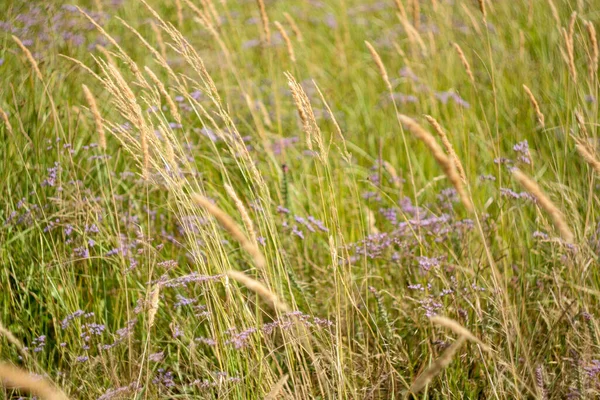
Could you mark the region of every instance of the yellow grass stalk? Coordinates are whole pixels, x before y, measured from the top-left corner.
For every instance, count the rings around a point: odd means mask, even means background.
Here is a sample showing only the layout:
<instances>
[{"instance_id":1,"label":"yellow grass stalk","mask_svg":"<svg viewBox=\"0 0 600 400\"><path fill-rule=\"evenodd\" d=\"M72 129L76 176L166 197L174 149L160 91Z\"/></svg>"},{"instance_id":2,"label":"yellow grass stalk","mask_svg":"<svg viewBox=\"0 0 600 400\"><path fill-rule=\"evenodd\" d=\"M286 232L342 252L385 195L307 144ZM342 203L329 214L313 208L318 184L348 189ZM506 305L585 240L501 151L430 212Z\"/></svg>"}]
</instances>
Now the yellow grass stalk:
<instances>
[{"instance_id":1,"label":"yellow grass stalk","mask_svg":"<svg viewBox=\"0 0 600 400\"><path fill-rule=\"evenodd\" d=\"M125 61L132 72L140 81L140 83L144 82L143 77L137 65L133 60L113 38L90 16L84 11L81 8L77 7L78 11L93 25L94 25L99 32L107 39L109 43L115 47L118 51L120 55Z\"/></svg>"},{"instance_id":2,"label":"yellow grass stalk","mask_svg":"<svg viewBox=\"0 0 600 400\"><path fill-rule=\"evenodd\" d=\"M269 25L269 20L265 5L264 0L257 0L258 8L259 8L262 25L266 43L269 44L271 43L271 37Z\"/></svg>"},{"instance_id":3,"label":"yellow grass stalk","mask_svg":"<svg viewBox=\"0 0 600 400\"><path fill-rule=\"evenodd\" d=\"M114 59L112 54L104 47L100 45L96 45L96 49L106 58L109 63L116 66L116 63Z\"/></svg>"},{"instance_id":4,"label":"yellow grass stalk","mask_svg":"<svg viewBox=\"0 0 600 400\"><path fill-rule=\"evenodd\" d=\"M406 9L405 8L402 2L402 0L394 0L396 6L402 18L406 19L407 17Z\"/></svg>"},{"instance_id":5,"label":"yellow grass stalk","mask_svg":"<svg viewBox=\"0 0 600 400\"><path fill-rule=\"evenodd\" d=\"M6 328L0 322L0 335L5 337L9 343L16 347L16 348L23 357L24 359L28 359L29 355L20 341L15 337L13 333Z\"/></svg>"},{"instance_id":6,"label":"yellow grass stalk","mask_svg":"<svg viewBox=\"0 0 600 400\"><path fill-rule=\"evenodd\" d=\"M289 376L288 374L284 374L276 383L271 389L264 399L267 400L275 400L279 398L279 394L283 388L287 381Z\"/></svg>"},{"instance_id":7,"label":"yellow grass stalk","mask_svg":"<svg viewBox=\"0 0 600 400\"><path fill-rule=\"evenodd\" d=\"M213 0L201 0L203 6L207 11L207 12L212 18L214 22L214 25L218 26L221 25L219 15L212 1Z\"/></svg>"},{"instance_id":8,"label":"yellow grass stalk","mask_svg":"<svg viewBox=\"0 0 600 400\"><path fill-rule=\"evenodd\" d=\"M384 168L392 178L393 183L396 188L400 188L401 184L401 182L400 178L397 173L396 169L392 166L392 164L387 161L383 161L383 166Z\"/></svg>"},{"instance_id":9,"label":"yellow grass stalk","mask_svg":"<svg viewBox=\"0 0 600 400\"><path fill-rule=\"evenodd\" d=\"M442 143L446 149L447 153L449 154L453 161L457 170L460 175L463 182L466 182L466 175L463 166L447 136L445 132L441 126L433 117L429 115L425 115L425 117L430 124L438 135L442 141Z\"/></svg>"},{"instance_id":10,"label":"yellow grass stalk","mask_svg":"<svg viewBox=\"0 0 600 400\"><path fill-rule=\"evenodd\" d=\"M146 66L145 69L147 73L151 79L165 99L170 110L172 115L179 124L182 120L177 107L175 103L167 91L164 85L153 72L151 69Z\"/></svg>"},{"instance_id":11,"label":"yellow grass stalk","mask_svg":"<svg viewBox=\"0 0 600 400\"><path fill-rule=\"evenodd\" d=\"M303 41L303 37L302 33L299 28L292 16L288 13L284 11L284 16L286 19L298 41L301 42Z\"/></svg>"},{"instance_id":12,"label":"yellow grass stalk","mask_svg":"<svg viewBox=\"0 0 600 400\"><path fill-rule=\"evenodd\" d=\"M367 41L364 41L374 61L377 66L382 77L389 91L391 92L393 91L391 83L388 76L387 71L379 55L373 46Z\"/></svg>"},{"instance_id":13,"label":"yellow grass stalk","mask_svg":"<svg viewBox=\"0 0 600 400\"><path fill-rule=\"evenodd\" d=\"M453 45L456 50L469 78L474 85L475 81L474 76L469 63L462 49L459 44L455 42Z\"/></svg>"},{"instance_id":14,"label":"yellow grass stalk","mask_svg":"<svg viewBox=\"0 0 600 400\"><path fill-rule=\"evenodd\" d=\"M453 186L456 190L461 200L468 211L473 211L473 206L458 172L454 164L444 152L433 136L410 117L400 114L399 113L398 118L402 125L427 146L431 152L436 161L440 166Z\"/></svg>"},{"instance_id":15,"label":"yellow grass stalk","mask_svg":"<svg viewBox=\"0 0 600 400\"><path fill-rule=\"evenodd\" d=\"M568 33L566 29L562 28L563 37L565 41L566 53L567 59L566 59L570 73L574 83L577 83L577 72L575 62L574 50L573 37Z\"/></svg>"},{"instance_id":16,"label":"yellow grass stalk","mask_svg":"<svg viewBox=\"0 0 600 400\"><path fill-rule=\"evenodd\" d=\"M576 120L579 128L581 132L584 137L589 137L588 130L587 131L585 120L580 110L576 110L575 113Z\"/></svg>"},{"instance_id":17,"label":"yellow grass stalk","mask_svg":"<svg viewBox=\"0 0 600 400\"><path fill-rule=\"evenodd\" d=\"M176 11L179 29L180 28L183 26L183 20L184 22L183 15L183 10L182 5L180 0L175 0Z\"/></svg>"},{"instance_id":18,"label":"yellow grass stalk","mask_svg":"<svg viewBox=\"0 0 600 400\"><path fill-rule=\"evenodd\" d=\"M548 4L557 27L561 25L560 16L554 3L553 0L548 0Z\"/></svg>"},{"instance_id":19,"label":"yellow grass stalk","mask_svg":"<svg viewBox=\"0 0 600 400\"><path fill-rule=\"evenodd\" d=\"M470 7L465 3L461 1L461 7L464 13L467 15L477 34L481 36L482 32L479 21L478 20L471 11Z\"/></svg>"},{"instance_id":20,"label":"yellow grass stalk","mask_svg":"<svg viewBox=\"0 0 600 400\"><path fill-rule=\"evenodd\" d=\"M351 156L347 149L346 141L340 126L334 114L325 98L323 94L318 86L314 80L313 83L326 109L330 116L335 128L335 130L342 144L342 149L343 153L342 155L346 162L350 162Z\"/></svg>"},{"instance_id":21,"label":"yellow grass stalk","mask_svg":"<svg viewBox=\"0 0 600 400\"><path fill-rule=\"evenodd\" d=\"M152 290L150 300L150 304L148 312L148 327L150 328L154 325L156 314L157 314L160 297L160 287L157 283Z\"/></svg>"},{"instance_id":22,"label":"yellow grass stalk","mask_svg":"<svg viewBox=\"0 0 600 400\"><path fill-rule=\"evenodd\" d=\"M232 186L226 183L225 188L228 194L234 202L242 218L242 221L246 230L255 246L258 243L255 230L254 225L246 208L241 200L235 191Z\"/></svg>"},{"instance_id":23,"label":"yellow grass stalk","mask_svg":"<svg viewBox=\"0 0 600 400\"><path fill-rule=\"evenodd\" d=\"M237 224L231 217L205 197L199 194L194 194L192 197L193 201L199 206L207 210L219 223L241 246L247 253L251 255L256 266L262 270L266 267L266 261L256 244L249 240Z\"/></svg>"},{"instance_id":24,"label":"yellow grass stalk","mask_svg":"<svg viewBox=\"0 0 600 400\"><path fill-rule=\"evenodd\" d=\"M291 91L293 99L300 116L303 125L303 129L307 136L307 145L311 151L313 149L312 140L315 140L319 149L320 156L323 161L327 159L323 141L320 130L316 121L310 101L303 88L290 73L286 72L285 75L288 79L288 85Z\"/></svg>"},{"instance_id":25,"label":"yellow grass stalk","mask_svg":"<svg viewBox=\"0 0 600 400\"><path fill-rule=\"evenodd\" d=\"M43 80L43 77L36 61L27 47L23 45L23 44L19 38L13 35L12 38L21 49L24 53L26 57L31 65L37 77L41 80Z\"/></svg>"},{"instance_id":26,"label":"yellow grass stalk","mask_svg":"<svg viewBox=\"0 0 600 400\"><path fill-rule=\"evenodd\" d=\"M46 379L36 375L31 374L26 371L7 363L0 363L0 382L3 387L26 391L38 397L43 400L67 400L68 398L65 394Z\"/></svg>"},{"instance_id":27,"label":"yellow grass stalk","mask_svg":"<svg viewBox=\"0 0 600 400\"><path fill-rule=\"evenodd\" d=\"M420 11L420 0L411 0L411 7L413 23L414 28L418 31L420 28L420 18L421 20Z\"/></svg>"},{"instance_id":28,"label":"yellow grass stalk","mask_svg":"<svg viewBox=\"0 0 600 400\"><path fill-rule=\"evenodd\" d=\"M478 0L479 7L482 14L485 20L486 17L487 19L487 12L485 2L485 0Z\"/></svg>"},{"instance_id":29,"label":"yellow grass stalk","mask_svg":"<svg viewBox=\"0 0 600 400\"><path fill-rule=\"evenodd\" d=\"M576 148L579 153L582 157L588 164L591 168L595 170L599 175L600 173L600 162L592 152L584 144L580 143L576 144Z\"/></svg>"},{"instance_id":30,"label":"yellow grass stalk","mask_svg":"<svg viewBox=\"0 0 600 400\"><path fill-rule=\"evenodd\" d=\"M568 26L568 36L571 42L573 42L574 36L574 32L575 24L577 17L577 11L573 11L570 17L569 23Z\"/></svg>"},{"instance_id":31,"label":"yellow grass stalk","mask_svg":"<svg viewBox=\"0 0 600 400\"><path fill-rule=\"evenodd\" d=\"M239 271L233 270L229 270L226 274L231 279L241 284L258 295L275 310L286 314L290 310L286 304L279 299L277 295L268 289L265 285L258 281Z\"/></svg>"},{"instance_id":32,"label":"yellow grass stalk","mask_svg":"<svg viewBox=\"0 0 600 400\"><path fill-rule=\"evenodd\" d=\"M94 0L94 3L96 8L99 13L103 13L104 12L103 3L102 5L102 0Z\"/></svg>"},{"instance_id":33,"label":"yellow grass stalk","mask_svg":"<svg viewBox=\"0 0 600 400\"><path fill-rule=\"evenodd\" d=\"M540 126L543 128L545 127L545 118L535 97L529 87L524 84L523 87L525 91L528 96L536 114L537 119Z\"/></svg>"},{"instance_id":34,"label":"yellow grass stalk","mask_svg":"<svg viewBox=\"0 0 600 400\"><path fill-rule=\"evenodd\" d=\"M150 24L151 28L155 35L157 40L157 42L160 52L162 58L165 59L167 58L166 50L166 46L162 36L162 32L154 21L155 20L150 20Z\"/></svg>"},{"instance_id":35,"label":"yellow grass stalk","mask_svg":"<svg viewBox=\"0 0 600 400\"><path fill-rule=\"evenodd\" d=\"M515 168L512 172L515 178L525 189L528 192L536 199L541 208L547 212L553 222L554 225L566 242L573 243L574 239L574 236L569 227L563 214L559 209L541 189L538 184L521 171Z\"/></svg>"},{"instance_id":36,"label":"yellow grass stalk","mask_svg":"<svg viewBox=\"0 0 600 400\"><path fill-rule=\"evenodd\" d=\"M11 124L9 120L8 116L2 108L0 108L0 117L3 121L5 125L8 132L12 135L14 132Z\"/></svg>"},{"instance_id":37,"label":"yellow grass stalk","mask_svg":"<svg viewBox=\"0 0 600 400\"><path fill-rule=\"evenodd\" d=\"M599 60L600 56L596 32L594 25L591 21L586 21L585 24L590 42L591 47L589 65L588 63L589 79L593 81L598 69Z\"/></svg>"},{"instance_id":38,"label":"yellow grass stalk","mask_svg":"<svg viewBox=\"0 0 600 400\"><path fill-rule=\"evenodd\" d=\"M276 27L280 33L285 42L290 59L294 64L296 61L294 50L290 39L280 22L276 21L274 23Z\"/></svg>"},{"instance_id":39,"label":"yellow grass stalk","mask_svg":"<svg viewBox=\"0 0 600 400\"><path fill-rule=\"evenodd\" d=\"M105 134L101 116L98 109L96 101L93 95L89 89L85 84L82 84L83 92L95 122L96 128L98 134L99 140L99 144L100 148L105 150L107 146Z\"/></svg>"},{"instance_id":40,"label":"yellow grass stalk","mask_svg":"<svg viewBox=\"0 0 600 400\"><path fill-rule=\"evenodd\" d=\"M423 389L450 364L457 352L466 340L465 336L461 336L443 352L441 356L437 359L422 373L418 376L409 389L411 393L415 394L419 392Z\"/></svg>"},{"instance_id":41,"label":"yellow grass stalk","mask_svg":"<svg viewBox=\"0 0 600 400\"><path fill-rule=\"evenodd\" d=\"M478 338L472 333L457 322L451 319L441 316L434 316L430 318L431 322L440 326L447 328L451 330L458 335L467 339L477 344L484 350L487 352L491 352L492 350L489 346L485 344Z\"/></svg>"}]
</instances>

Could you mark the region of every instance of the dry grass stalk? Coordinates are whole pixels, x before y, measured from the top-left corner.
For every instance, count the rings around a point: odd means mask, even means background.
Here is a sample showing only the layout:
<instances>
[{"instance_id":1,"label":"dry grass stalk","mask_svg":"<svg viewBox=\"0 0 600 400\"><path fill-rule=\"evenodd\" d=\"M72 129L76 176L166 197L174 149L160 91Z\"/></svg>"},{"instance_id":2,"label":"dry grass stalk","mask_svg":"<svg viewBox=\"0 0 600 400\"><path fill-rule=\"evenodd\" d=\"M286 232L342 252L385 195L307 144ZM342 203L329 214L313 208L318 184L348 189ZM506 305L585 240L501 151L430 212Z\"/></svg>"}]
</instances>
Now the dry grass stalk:
<instances>
[{"instance_id":1,"label":"dry grass stalk","mask_svg":"<svg viewBox=\"0 0 600 400\"><path fill-rule=\"evenodd\" d=\"M100 45L96 45L96 49L106 58L109 63L116 66L116 63L114 59L112 54L104 47Z\"/></svg>"},{"instance_id":2,"label":"dry grass stalk","mask_svg":"<svg viewBox=\"0 0 600 400\"><path fill-rule=\"evenodd\" d=\"M394 0L396 6L401 16L405 19L407 18L407 14L404 5L402 4L402 0Z\"/></svg>"},{"instance_id":3,"label":"dry grass stalk","mask_svg":"<svg viewBox=\"0 0 600 400\"><path fill-rule=\"evenodd\" d=\"M137 65L133 60L113 38L90 16L84 11L79 7L77 7L77 10L107 39L109 43L115 47L118 50L119 54L125 61L132 72L141 83L145 82L145 81ZM114 63L111 64L115 65Z\"/></svg>"},{"instance_id":4,"label":"dry grass stalk","mask_svg":"<svg viewBox=\"0 0 600 400\"><path fill-rule=\"evenodd\" d=\"M596 158L595 154L591 151L583 143L579 143L575 146L577 150L582 157L588 164L592 168L600 175L600 161Z\"/></svg>"},{"instance_id":5,"label":"dry grass stalk","mask_svg":"<svg viewBox=\"0 0 600 400\"><path fill-rule=\"evenodd\" d=\"M575 113L576 120L579 128L583 136L587 138L589 135L583 115L580 110L576 110Z\"/></svg>"},{"instance_id":6,"label":"dry grass stalk","mask_svg":"<svg viewBox=\"0 0 600 400\"><path fill-rule=\"evenodd\" d=\"M593 81L597 73L600 55L595 27L591 21L586 21L585 24L590 42L591 45L590 58L588 66L589 77L590 81Z\"/></svg>"},{"instance_id":7,"label":"dry grass stalk","mask_svg":"<svg viewBox=\"0 0 600 400\"><path fill-rule=\"evenodd\" d=\"M387 71L379 55L373 46L367 41L364 41L374 61L377 66L382 77L389 91L391 92L393 91L391 83L388 76Z\"/></svg>"},{"instance_id":8,"label":"dry grass stalk","mask_svg":"<svg viewBox=\"0 0 600 400\"><path fill-rule=\"evenodd\" d=\"M556 228L566 242L573 243L574 239L574 236L568 225L564 216L557 206L553 203L541 189L538 184L518 169L512 171L515 178L529 193L535 197L540 207L548 213Z\"/></svg>"},{"instance_id":9,"label":"dry grass stalk","mask_svg":"<svg viewBox=\"0 0 600 400\"><path fill-rule=\"evenodd\" d=\"M159 64L168 72L170 77L181 87L181 82L179 78L172 69L166 60L166 54L164 55L158 52L137 30L132 27L125 21L119 17L116 18L138 38L153 55ZM160 37L159 44L162 39L162 35L159 28L152 19L150 25L156 28L157 38Z\"/></svg>"},{"instance_id":10,"label":"dry grass stalk","mask_svg":"<svg viewBox=\"0 0 600 400\"><path fill-rule=\"evenodd\" d=\"M315 140L319 149L320 156L322 160L326 160L327 158L322 137L309 99L303 88L290 73L286 72L285 75L288 79L288 85L291 91L293 99L300 116L304 131L307 135L307 145L311 151L313 149L312 140Z\"/></svg>"},{"instance_id":11,"label":"dry grass stalk","mask_svg":"<svg viewBox=\"0 0 600 400\"><path fill-rule=\"evenodd\" d=\"M258 295L274 309L280 312L285 313L289 312L288 306L278 298L278 296L267 288L264 284L250 277L242 272L234 270L229 270L226 274L231 279L241 284Z\"/></svg>"},{"instance_id":12,"label":"dry grass stalk","mask_svg":"<svg viewBox=\"0 0 600 400\"><path fill-rule=\"evenodd\" d=\"M246 208L241 200L235 191L232 186L226 183L225 188L228 194L234 202L242 218L242 222L254 245L257 245L258 241L256 235L254 225Z\"/></svg>"},{"instance_id":13,"label":"dry grass stalk","mask_svg":"<svg viewBox=\"0 0 600 400\"><path fill-rule=\"evenodd\" d=\"M157 283L154 287L151 293L150 300L150 304L148 312L148 328L150 328L154 325L156 314L157 314L160 297L160 287Z\"/></svg>"},{"instance_id":14,"label":"dry grass stalk","mask_svg":"<svg viewBox=\"0 0 600 400\"><path fill-rule=\"evenodd\" d=\"M392 166L392 164L387 161L383 161L383 166L384 168L392 178L392 182L396 188L400 188L401 186L401 180L397 173L396 169Z\"/></svg>"},{"instance_id":15,"label":"dry grass stalk","mask_svg":"<svg viewBox=\"0 0 600 400\"><path fill-rule=\"evenodd\" d=\"M479 8L485 20L487 17L487 12L485 2L485 0L478 0Z\"/></svg>"},{"instance_id":16,"label":"dry grass stalk","mask_svg":"<svg viewBox=\"0 0 600 400\"><path fill-rule=\"evenodd\" d=\"M351 156L347 149L346 141L341 128L334 114L325 98L323 94L318 86L314 80L313 83L334 125L336 133L339 137L342 144L342 157L346 160L344 161L350 162Z\"/></svg>"},{"instance_id":17,"label":"dry grass stalk","mask_svg":"<svg viewBox=\"0 0 600 400\"><path fill-rule=\"evenodd\" d=\"M65 394L46 379L36 375L31 374L15 366L5 363L0 363L0 379L1 385L7 388L11 388L26 391L44 400L67 400L68 398Z\"/></svg>"},{"instance_id":18,"label":"dry grass stalk","mask_svg":"<svg viewBox=\"0 0 600 400\"><path fill-rule=\"evenodd\" d=\"M275 384L271 389L264 399L267 400L275 400L279 398L279 394L283 388L287 381L289 376L288 374L284 374Z\"/></svg>"},{"instance_id":19,"label":"dry grass stalk","mask_svg":"<svg viewBox=\"0 0 600 400\"><path fill-rule=\"evenodd\" d=\"M461 1L461 7L464 13L467 15L477 34L481 36L482 32L479 21L478 20L471 11L470 7L465 3Z\"/></svg>"},{"instance_id":20,"label":"dry grass stalk","mask_svg":"<svg viewBox=\"0 0 600 400\"><path fill-rule=\"evenodd\" d=\"M468 196L462 180L454 164L439 145L433 136L419 125L418 123L411 118L399 113L398 117L403 126L407 129L428 147L436 161L440 166L456 190L461 200L468 211L473 211L473 206L471 201Z\"/></svg>"},{"instance_id":21,"label":"dry grass stalk","mask_svg":"<svg viewBox=\"0 0 600 400\"><path fill-rule=\"evenodd\" d=\"M575 19L572 17L577 15L575 11L572 15L571 20L568 31L564 28L562 28L563 37L565 41L566 55L566 59L570 73L574 82L577 83L577 72L575 63L574 46L574 23Z\"/></svg>"},{"instance_id":22,"label":"dry grass stalk","mask_svg":"<svg viewBox=\"0 0 600 400\"><path fill-rule=\"evenodd\" d=\"M451 330L458 335L467 339L477 344L484 350L487 352L492 352L491 348L485 344L472 333L457 322L451 319L441 316L434 316L430 320L434 323L443 327L447 328Z\"/></svg>"},{"instance_id":23,"label":"dry grass stalk","mask_svg":"<svg viewBox=\"0 0 600 400\"><path fill-rule=\"evenodd\" d=\"M276 27L280 33L285 42L290 59L294 64L296 61L294 50L290 39L280 22L276 21L274 23Z\"/></svg>"},{"instance_id":24,"label":"dry grass stalk","mask_svg":"<svg viewBox=\"0 0 600 400\"><path fill-rule=\"evenodd\" d=\"M181 124L182 120L177 107L175 103L167 91L164 85L153 72L153 71L146 66L145 69L147 73L150 77L153 82L158 88L161 93L165 99L173 117L174 117L177 122Z\"/></svg>"},{"instance_id":25,"label":"dry grass stalk","mask_svg":"<svg viewBox=\"0 0 600 400\"><path fill-rule=\"evenodd\" d=\"M271 37L269 25L269 20L265 5L264 0L257 0L257 3L259 8L262 25L266 43L269 44L271 43Z\"/></svg>"},{"instance_id":26,"label":"dry grass stalk","mask_svg":"<svg viewBox=\"0 0 600 400\"><path fill-rule=\"evenodd\" d=\"M6 337L7 341L11 344L15 346L24 359L28 359L29 355L22 344L13 334L13 333L6 328L0 323L0 335Z\"/></svg>"},{"instance_id":27,"label":"dry grass stalk","mask_svg":"<svg viewBox=\"0 0 600 400\"><path fill-rule=\"evenodd\" d=\"M560 26L561 25L560 16L554 3L553 0L548 0L548 4L550 8L551 12L556 24L556 26Z\"/></svg>"},{"instance_id":28,"label":"dry grass stalk","mask_svg":"<svg viewBox=\"0 0 600 400\"><path fill-rule=\"evenodd\" d=\"M429 115L425 115L425 117L430 124L438 135L442 141L442 143L446 149L447 153L449 154L453 161L457 170L460 175L463 182L466 182L466 175L463 166L447 136L445 132L441 126L433 117Z\"/></svg>"},{"instance_id":29,"label":"dry grass stalk","mask_svg":"<svg viewBox=\"0 0 600 400\"><path fill-rule=\"evenodd\" d=\"M572 42L573 42L574 36L575 31L574 33L575 24L577 17L577 11L573 11L570 17L569 23L568 26L568 36L571 41Z\"/></svg>"},{"instance_id":30,"label":"dry grass stalk","mask_svg":"<svg viewBox=\"0 0 600 400\"><path fill-rule=\"evenodd\" d=\"M167 58L166 50L166 46L162 36L162 32L161 31L158 27L154 20L150 20L150 24L151 28L155 35L157 40L157 42L160 52L162 58L165 59Z\"/></svg>"},{"instance_id":31,"label":"dry grass stalk","mask_svg":"<svg viewBox=\"0 0 600 400\"><path fill-rule=\"evenodd\" d=\"M178 26L181 28L183 25L184 18L183 17L183 10L182 5L180 0L175 0L176 11L178 23Z\"/></svg>"},{"instance_id":32,"label":"dry grass stalk","mask_svg":"<svg viewBox=\"0 0 600 400\"><path fill-rule=\"evenodd\" d=\"M99 13L103 13L104 12L103 3L102 5L102 0L94 0L94 3L96 8Z\"/></svg>"},{"instance_id":33,"label":"dry grass stalk","mask_svg":"<svg viewBox=\"0 0 600 400\"><path fill-rule=\"evenodd\" d=\"M36 61L27 47L23 45L23 44L19 38L13 35L12 38L21 49L24 53L26 57L31 65L37 77L41 80L43 80L43 77Z\"/></svg>"},{"instance_id":34,"label":"dry grass stalk","mask_svg":"<svg viewBox=\"0 0 600 400\"><path fill-rule=\"evenodd\" d=\"M97 132L99 137L99 144L100 148L105 150L107 146L105 134L101 116L98 109L96 101L93 95L89 89L85 84L82 84L84 95L92 113L96 127Z\"/></svg>"},{"instance_id":35,"label":"dry grass stalk","mask_svg":"<svg viewBox=\"0 0 600 400\"><path fill-rule=\"evenodd\" d=\"M380 232L376 226L376 220L375 215L371 209L367 207L365 207L366 219L367 217L368 233L371 234L377 234Z\"/></svg>"},{"instance_id":36,"label":"dry grass stalk","mask_svg":"<svg viewBox=\"0 0 600 400\"><path fill-rule=\"evenodd\" d=\"M474 76L469 63L462 49L459 45L458 43L453 43L454 48L455 48L464 67L468 76L474 85L475 81Z\"/></svg>"},{"instance_id":37,"label":"dry grass stalk","mask_svg":"<svg viewBox=\"0 0 600 400\"><path fill-rule=\"evenodd\" d=\"M523 85L523 87L530 100L535 111L536 115L539 124L543 129L545 126L545 119L544 114L543 114L535 97L529 88L525 85Z\"/></svg>"},{"instance_id":38,"label":"dry grass stalk","mask_svg":"<svg viewBox=\"0 0 600 400\"><path fill-rule=\"evenodd\" d=\"M456 353L467 339L465 337L461 336L443 352L441 356L437 359L422 373L418 376L409 389L411 393L415 394L419 392L424 388L451 363L452 360Z\"/></svg>"},{"instance_id":39,"label":"dry grass stalk","mask_svg":"<svg viewBox=\"0 0 600 400\"><path fill-rule=\"evenodd\" d=\"M262 270L266 267L266 261L256 244L249 240L237 224L231 217L205 197L199 194L195 194L191 197L195 203L207 210L232 237L241 245L243 249L251 255L256 266Z\"/></svg>"},{"instance_id":40,"label":"dry grass stalk","mask_svg":"<svg viewBox=\"0 0 600 400\"><path fill-rule=\"evenodd\" d=\"M303 37L302 33L299 28L292 16L288 13L284 11L284 17L285 17L293 32L299 42L303 42Z\"/></svg>"},{"instance_id":41,"label":"dry grass stalk","mask_svg":"<svg viewBox=\"0 0 600 400\"><path fill-rule=\"evenodd\" d=\"M408 36L410 43L412 47L416 47L418 45L423 55L427 54L427 48L420 34L414 26L410 22L408 19L402 17L401 13L397 13L397 16Z\"/></svg>"},{"instance_id":42,"label":"dry grass stalk","mask_svg":"<svg viewBox=\"0 0 600 400\"><path fill-rule=\"evenodd\" d=\"M413 23L414 28L418 31L420 28L420 22L421 18L420 13L420 0L411 0L411 7Z\"/></svg>"},{"instance_id":43,"label":"dry grass stalk","mask_svg":"<svg viewBox=\"0 0 600 400\"><path fill-rule=\"evenodd\" d=\"M9 120L8 116L5 111L1 108L0 109L0 117L3 121L5 125L8 132L12 135L14 132L11 124Z\"/></svg>"},{"instance_id":44,"label":"dry grass stalk","mask_svg":"<svg viewBox=\"0 0 600 400\"><path fill-rule=\"evenodd\" d=\"M204 8L206 9L208 14L212 17L215 26L217 26L221 25L220 18L218 13L212 1L213 0L201 0L202 3Z\"/></svg>"}]
</instances>

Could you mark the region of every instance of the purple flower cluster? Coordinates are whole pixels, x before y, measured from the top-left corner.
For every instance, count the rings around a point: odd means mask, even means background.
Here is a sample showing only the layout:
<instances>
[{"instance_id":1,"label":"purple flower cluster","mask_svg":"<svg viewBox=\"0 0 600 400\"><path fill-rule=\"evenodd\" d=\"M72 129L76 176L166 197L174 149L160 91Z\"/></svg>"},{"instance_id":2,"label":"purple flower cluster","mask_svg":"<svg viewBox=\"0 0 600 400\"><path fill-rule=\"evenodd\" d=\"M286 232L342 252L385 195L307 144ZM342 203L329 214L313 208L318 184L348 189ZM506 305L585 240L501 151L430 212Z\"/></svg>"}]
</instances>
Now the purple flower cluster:
<instances>
[{"instance_id":1,"label":"purple flower cluster","mask_svg":"<svg viewBox=\"0 0 600 400\"><path fill-rule=\"evenodd\" d=\"M156 373L152 380L152 384L153 383L158 386L167 388L171 388L175 386L174 376L172 371L169 371L163 368L159 368Z\"/></svg>"}]
</instances>

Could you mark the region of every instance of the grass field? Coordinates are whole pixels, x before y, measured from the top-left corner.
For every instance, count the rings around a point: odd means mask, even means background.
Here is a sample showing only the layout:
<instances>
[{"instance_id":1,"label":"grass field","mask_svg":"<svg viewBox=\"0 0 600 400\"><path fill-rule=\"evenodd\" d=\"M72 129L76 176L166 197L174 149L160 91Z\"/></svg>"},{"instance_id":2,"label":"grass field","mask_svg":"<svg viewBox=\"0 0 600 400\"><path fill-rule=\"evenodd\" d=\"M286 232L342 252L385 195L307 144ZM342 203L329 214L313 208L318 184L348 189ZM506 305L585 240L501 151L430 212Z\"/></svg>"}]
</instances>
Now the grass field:
<instances>
[{"instance_id":1,"label":"grass field","mask_svg":"<svg viewBox=\"0 0 600 400\"><path fill-rule=\"evenodd\" d=\"M302 0L78 0L49 2L4 0L0 17L0 373L4 398L79 399L447 399L579 399L600 397L599 269L600 241L598 110L599 54L596 31L600 18L598 0Z\"/></svg>"}]
</instances>

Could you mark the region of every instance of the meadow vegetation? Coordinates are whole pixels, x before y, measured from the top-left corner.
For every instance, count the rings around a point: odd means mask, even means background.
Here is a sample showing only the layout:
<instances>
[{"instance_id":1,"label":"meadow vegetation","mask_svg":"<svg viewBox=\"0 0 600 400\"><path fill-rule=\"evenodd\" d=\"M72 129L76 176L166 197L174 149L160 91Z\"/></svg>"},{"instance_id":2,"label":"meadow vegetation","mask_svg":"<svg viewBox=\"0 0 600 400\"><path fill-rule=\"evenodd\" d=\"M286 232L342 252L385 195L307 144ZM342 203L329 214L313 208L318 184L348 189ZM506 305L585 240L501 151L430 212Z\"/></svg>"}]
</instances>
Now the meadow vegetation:
<instances>
[{"instance_id":1,"label":"meadow vegetation","mask_svg":"<svg viewBox=\"0 0 600 400\"><path fill-rule=\"evenodd\" d=\"M0 380L5 398L88 399L291 399L594 398L600 394L600 344L599 340L600 252L598 105L598 0L238 0L127 0L3 1L0 18Z\"/></svg>"}]
</instances>

